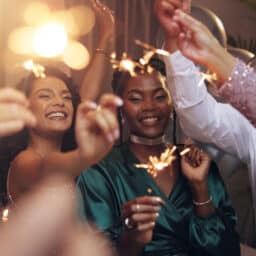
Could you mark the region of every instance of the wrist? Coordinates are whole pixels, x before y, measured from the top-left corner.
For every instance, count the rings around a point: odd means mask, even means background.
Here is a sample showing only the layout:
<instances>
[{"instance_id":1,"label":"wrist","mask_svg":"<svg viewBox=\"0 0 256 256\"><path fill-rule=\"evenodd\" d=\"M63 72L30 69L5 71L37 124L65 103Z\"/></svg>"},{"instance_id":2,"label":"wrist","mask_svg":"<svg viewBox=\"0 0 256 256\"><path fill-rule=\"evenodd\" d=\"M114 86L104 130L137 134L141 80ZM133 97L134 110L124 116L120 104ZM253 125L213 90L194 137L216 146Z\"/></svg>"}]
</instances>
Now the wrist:
<instances>
[{"instance_id":1,"label":"wrist","mask_svg":"<svg viewBox=\"0 0 256 256\"><path fill-rule=\"evenodd\" d=\"M209 60L210 60L207 65L208 69L214 73L216 73L217 76L220 83L220 86L228 80L231 75L233 69L236 63L236 58L234 57L230 54L223 48L219 44L219 47L216 47L212 52L212 56L209 56Z\"/></svg>"},{"instance_id":2,"label":"wrist","mask_svg":"<svg viewBox=\"0 0 256 256\"><path fill-rule=\"evenodd\" d=\"M164 50L169 51L167 52L173 53L178 50L177 42L177 38L174 38L169 36L168 38L167 36L164 44Z\"/></svg>"},{"instance_id":3,"label":"wrist","mask_svg":"<svg viewBox=\"0 0 256 256\"><path fill-rule=\"evenodd\" d=\"M124 230L121 236L120 245L121 253L125 252L127 255L139 255L140 253L143 249L146 244L143 244L139 243L136 241L134 236L130 230Z\"/></svg>"}]
</instances>

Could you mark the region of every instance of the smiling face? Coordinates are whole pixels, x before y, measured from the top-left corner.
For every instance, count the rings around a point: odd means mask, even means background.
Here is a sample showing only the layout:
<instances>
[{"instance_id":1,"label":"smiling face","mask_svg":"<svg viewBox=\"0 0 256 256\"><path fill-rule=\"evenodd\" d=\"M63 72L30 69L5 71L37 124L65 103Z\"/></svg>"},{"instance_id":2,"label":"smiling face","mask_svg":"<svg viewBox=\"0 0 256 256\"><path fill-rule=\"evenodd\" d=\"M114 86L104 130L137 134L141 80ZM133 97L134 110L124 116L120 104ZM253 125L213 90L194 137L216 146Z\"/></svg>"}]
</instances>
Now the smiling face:
<instances>
[{"instance_id":1,"label":"smiling face","mask_svg":"<svg viewBox=\"0 0 256 256\"><path fill-rule=\"evenodd\" d=\"M70 128L72 123L73 113L72 95L68 88L64 82L58 78L51 76L47 76L46 78L40 79L35 80L32 86L29 96L30 108L35 115L37 119L37 124L36 131L47 134L51 133L58 133L62 134Z\"/></svg>"},{"instance_id":2,"label":"smiling face","mask_svg":"<svg viewBox=\"0 0 256 256\"><path fill-rule=\"evenodd\" d=\"M168 91L165 86L160 80L158 75L154 74L145 74L143 75L139 75L135 77L130 78L126 83L123 90L122 95L124 102L123 109L123 113L129 125L130 132L138 136L149 138L154 138L162 135L167 124L170 116L171 110L171 100Z\"/></svg>"}]
</instances>

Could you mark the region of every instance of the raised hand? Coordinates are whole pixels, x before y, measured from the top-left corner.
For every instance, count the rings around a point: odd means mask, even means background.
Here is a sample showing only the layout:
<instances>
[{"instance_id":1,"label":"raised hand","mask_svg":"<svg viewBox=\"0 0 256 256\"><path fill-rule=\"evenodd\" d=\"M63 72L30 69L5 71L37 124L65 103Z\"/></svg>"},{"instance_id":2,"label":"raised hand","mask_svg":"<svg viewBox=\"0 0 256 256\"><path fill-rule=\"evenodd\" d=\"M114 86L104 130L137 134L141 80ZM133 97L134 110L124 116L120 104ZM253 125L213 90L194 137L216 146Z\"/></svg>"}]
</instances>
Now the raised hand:
<instances>
[{"instance_id":1,"label":"raised hand","mask_svg":"<svg viewBox=\"0 0 256 256\"><path fill-rule=\"evenodd\" d=\"M121 106L122 102L120 98L111 94L106 94L101 97L99 106L97 107L95 103L90 102L86 101L80 104L78 108L76 119L76 125L75 130L78 149L82 158L86 160L87 164L90 165L94 164L101 160L111 149L115 141L119 136L119 128L117 119L116 114L116 109Z\"/></svg>"},{"instance_id":2,"label":"raised hand","mask_svg":"<svg viewBox=\"0 0 256 256\"><path fill-rule=\"evenodd\" d=\"M115 25L115 21L112 10L111 10L99 0L90 0L91 5L96 15L97 19L98 23L99 21L100 35L103 37L110 38L115 35L114 34Z\"/></svg>"},{"instance_id":3,"label":"raised hand","mask_svg":"<svg viewBox=\"0 0 256 256\"><path fill-rule=\"evenodd\" d=\"M181 160L181 167L183 175L184 175L192 186L199 184L199 185L207 182L208 173L211 159L210 159L209 155L204 152L195 146L193 145L191 146L190 147L190 152L183 156Z\"/></svg>"},{"instance_id":4,"label":"raised hand","mask_svg":"<svg viewBox=\"0 0 256 256\"><path fill-rule=\"evenodd\" d=\"M134 246L136 248L140 248L144 247L147 243L151 242L154 228L156 220L159 216L160 206L164 204L163 200L159 197L149 196L142 197L138 197L125 203L122 207L122 220L126 228L125 230L126 236L131 243L130 246Z\"/></svg>"},{"instance_id":5,"label":"raised hand","mask_svg":"<svg viewBox=\"0 0 256 256\"><path fill-rule=\"evenodd\" d=\"M180 33L180 29L179 24L175 21L173 19L173 15L174 17L175 10L180 9L184 11L185 12L190 12L191 4L191 0L155 0L154 10L157 18L160 24L165 32L166 37L176 38L179 34Z\"/></svg>"},{"instance_id":6,"label":"raised hand","mask_svg":"<svg viewBox=\"0 0 256 256\"><path fill-rule=\"evenodd\" d=\"M29 109L29 104L24 94L14 89L9 88L0 89L0 137L7 136L11 135L22 130L25 126L32 127L36 126L36 119Z\"/></svg>"},{"instance_id":7,"label":"raised hand","mask_svg":"<svg viewBox=\"0 0 256 256\"><path fill-rule=\"evenodd\" d=\"M176 10L174 15L173 20L178 23L181 30L177 41L178 47L183 54L190 59L209 68L212 72L216 72L220 80L220 82L224 82L230 74L232 69L236 62L235 58L226 51L219 43L206 26L181 10Z\"/></svg>"}]
</instances>

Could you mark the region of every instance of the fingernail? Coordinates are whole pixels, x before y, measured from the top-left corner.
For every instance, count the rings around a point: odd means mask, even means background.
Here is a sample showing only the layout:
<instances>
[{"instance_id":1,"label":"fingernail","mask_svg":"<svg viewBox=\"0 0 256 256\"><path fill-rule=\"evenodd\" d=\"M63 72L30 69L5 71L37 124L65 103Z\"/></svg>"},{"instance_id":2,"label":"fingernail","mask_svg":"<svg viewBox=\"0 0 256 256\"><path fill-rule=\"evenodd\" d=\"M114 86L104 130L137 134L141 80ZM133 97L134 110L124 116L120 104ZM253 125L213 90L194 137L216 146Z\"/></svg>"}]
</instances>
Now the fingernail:
<instances>
[{"instance_id":1,"label":"fingernail","mask_svg":"<svg viewBox=\"0 0 256 256\"><path fill-rule=\"evenodd\" d=\"M116 101L117 106L119 106L119 107L123 105L123 100L121 98L117 97L115 103Z\"/></svg>"},{"instance_id":2,"label":"fingernail","mask_svg":"<svg viewBox=\"0 0 256 256\"><path fill-rule=\"evenodd\" d=\"M115 139L118 139L120 135L119 129L117 129L114 131L114 135Z\"/></svg>"},{"instance_id":3,"label":"fingernail","mask_svg":"<svg viewBox=\"0 0 256 256\"><path fill-rule=\"evenodd\" d=\"M155 226L155 222L151 222L151 226Z\"/></svg>"},{"instance_id":4,"label":"fingernail","mask_svg":"<svg viewBox=\"0 0 256 256\"><path fill-rule=\"evenodd\" d=\"M107 134L107 138L110 143L113 143L115 140L112 134L110 133L111 134Z\"/></svg>"},{"instance_id":5,"label":"fingernail","mask_svg":"<svg viewBox=\"0 0 256 256\"><path fill-rule=\"evenodd\" d=\"M159 216L159 213L157 213L159 212L155 213L156 218L160 217Z\"/></svg>"},{"instance_id":6,"label":"fingernail","mask_svg":"<svg viewBox=\"0 0 256 256\"><path fill-rule=\"evenodd\" d=\"M95 102L89 102L89 106L92 108L96 109L98 106Z\"/></svg>"},{"instance_id":7,"label":"fingernail","mask_svg":"<svg viewBox=\"0 0 256 256\"><path fill-rule=\"evenodd\" d=\"M161 208L162 207L157 206L153 208L155 209L154 210L157 212L159 212Z\"/></svg>"}]
</instances>

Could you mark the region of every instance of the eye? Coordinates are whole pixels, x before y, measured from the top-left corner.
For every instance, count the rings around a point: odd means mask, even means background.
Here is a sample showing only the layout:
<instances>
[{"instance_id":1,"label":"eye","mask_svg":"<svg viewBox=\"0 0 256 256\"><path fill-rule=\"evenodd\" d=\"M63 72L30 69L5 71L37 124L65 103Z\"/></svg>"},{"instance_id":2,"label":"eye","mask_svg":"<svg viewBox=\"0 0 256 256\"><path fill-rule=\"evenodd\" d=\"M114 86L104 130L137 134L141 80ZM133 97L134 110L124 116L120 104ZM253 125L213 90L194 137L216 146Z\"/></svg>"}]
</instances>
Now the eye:
<instances>
[{"instance_id":1,"label":"eye","mask_svg":"<svg viewBox=\"0 0 256 256\"><path fill-rule=\"evenodd\" d=\"M41 94L37 97L44 99L49 99L50 97L50 95L46 94Z\"/></svg>"},{"instance_id":2,"label":"eye","mask_svg":"<svg viewBox=\"0 0 256 256\"><path fill-rule=\"evenodd\" d=\"M142 99L141 97L137 97L133 96L134 97L129 97L128 100L133 103L138 103L143 100Z\"/></svg>"},{"instance_id":3,"label":"eye","mask_svg":"<svg viewBox=\"0 0 256 256\"><path fill-rule=\"evenodd\" d=\"M166 100L167 96L166 94L162 94L160 95L156 95L155 98L157 101L162 101Z\"/></svg>"},{"instance_id":4,"label":"eye","mask_svg":"<svg viewBox=\"0 0 256 256\"><path fill-rule=\"evenodd\" d=\"M65 95L64 94L63 99L71 101L72 100L72 96L70 95Z\"/></svg>"}]
</instances>

